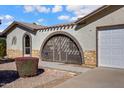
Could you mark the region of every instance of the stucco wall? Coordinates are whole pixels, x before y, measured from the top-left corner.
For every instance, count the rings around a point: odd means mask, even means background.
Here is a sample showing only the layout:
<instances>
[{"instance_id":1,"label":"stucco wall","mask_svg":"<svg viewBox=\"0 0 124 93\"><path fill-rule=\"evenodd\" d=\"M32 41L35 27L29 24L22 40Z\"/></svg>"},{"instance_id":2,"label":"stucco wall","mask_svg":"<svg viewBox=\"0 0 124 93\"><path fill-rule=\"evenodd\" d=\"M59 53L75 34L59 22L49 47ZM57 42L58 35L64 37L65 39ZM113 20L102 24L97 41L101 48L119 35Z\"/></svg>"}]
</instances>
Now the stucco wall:
<instances>
[{"instance_id":1,"label":"stucco wall","mask_svg":"<svg viewBox=\"0 0 124 93\"><path fill-rule=\"evenodd\" d=\"M118 10L106 16L105 16L102 18L85 26L78 30L77 31L75 34L78 39L80 43L83 48L83 50L96 50L96 27L102 26L113 25L120 24L124 24L124 17L123 19L124 15L124 8L122 8Z\"/></svg>"},{"instance_id":2,"label":"stucco wall","mask_svg":"<svg viewBox=\"0 0 124 93\"><path fill-rule=\"evenodd\" d=\"M23 29L19 27L17 27L7 35L7 48L10 49L17 49L22 50L23 45L22 47L22 40L24 39L22 39L25 33L30 34L32 38L32 40L34 43L32 44L35 44L36 40L35 41L36 37L35 39L36 34L33 34L29 32L31 31L26 31L26 29ZM15 35L17 39L17 41L16 45L12 45L12 40Z\"/></svg>"},{"instance_id":3,"label":"stucco wall","mask_svg":"<svg viewBox=\"0 0 124 93\"><path fill-rule=\"evenodd\" d=\"M27 33L31 34L31 35L33 39L34 35L26 31L26 30L19 27L17 27L7 35L7 40L6 38L7 44L7 53L8 57L13 58L20 56L24 55L23 54L23 50L22 39L24 34ZM13 44L12 43L13 36L14 38L16 35L17 40L15 45Z\"/></svg>"},{"instance_id":4,"label":"stucco wall","mask_svg":"<svg viewBox=\"0 0 124 93\"><path fill-rule=\"evenodd\" d=\"M25 31L17 27L12 31L10 31L12 32L7 35L7 49L17 49L22 50L22 44L21 46L22 41L22 37L25 32ZM12 40L15 35L17 39L17 41L16 45L12 45Z\"/></svg>"},{"instance_id":5,"label":"stucco wall","mask_svg":"<svg viewBox=\"0 0 124 93\"><path fill-rule=\"evenodd\" d=\"M36 33L36 37L34 37L32 41L33 41L34 44L32 46L33 49L38 50L36 49L40 50L41 45L48 35L49 35L54 32L63 31L70 33L72 35L74 35L75 32L74 29L66 29L68 30L64 29L60 29L62 30L50 31L44 31L40 30Z\"/></svg>"}]
</instances>

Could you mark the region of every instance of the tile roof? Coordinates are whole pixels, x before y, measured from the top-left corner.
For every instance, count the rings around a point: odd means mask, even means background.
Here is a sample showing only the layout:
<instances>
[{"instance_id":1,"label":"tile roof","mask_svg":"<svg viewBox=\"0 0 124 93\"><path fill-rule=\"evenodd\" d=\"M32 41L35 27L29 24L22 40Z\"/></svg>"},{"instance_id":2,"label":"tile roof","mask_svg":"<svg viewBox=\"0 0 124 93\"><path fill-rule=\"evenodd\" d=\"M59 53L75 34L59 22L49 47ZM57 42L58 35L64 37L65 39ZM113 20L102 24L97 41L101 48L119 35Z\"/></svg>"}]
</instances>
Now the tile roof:
<instances>
[{"instance_id":1,"label":"tile roof","mask_svg":"<svg viewBox=\"0 0 124 93\"><path fill-rule=\"evenodd\" d=\"M41 29L47 26L44 26L32 23L28 23L15 21L17 25L18 24L24 26L33 30Z\"/></svg>"},{"instance_id":2,"label":"tile roof","mask_svg":"<svg viewBox=\"0 0 124 93\"><path fill-rule=\"evenodd\" d=\"M76 24L73 22L71 22L69 23L58 24L54 25L45 27L43 28L48 28L61 27L74 25Z\"/></svg>"},{"instance_id":3,"label":"tile roof","mask_svg":"<svg viewBox=\"0 0 124 93\"><path fill-rule=\"evenodd\" d=\"M3 35L4 33L4 35L8 33L8 30L9 32L11 28L15 26L21 26L26 28L32 31L36 31L45 27L47 26L44 26L31 23L28 23L15 21L5 29L2 33Z\"/></svg>"}]
</instances>

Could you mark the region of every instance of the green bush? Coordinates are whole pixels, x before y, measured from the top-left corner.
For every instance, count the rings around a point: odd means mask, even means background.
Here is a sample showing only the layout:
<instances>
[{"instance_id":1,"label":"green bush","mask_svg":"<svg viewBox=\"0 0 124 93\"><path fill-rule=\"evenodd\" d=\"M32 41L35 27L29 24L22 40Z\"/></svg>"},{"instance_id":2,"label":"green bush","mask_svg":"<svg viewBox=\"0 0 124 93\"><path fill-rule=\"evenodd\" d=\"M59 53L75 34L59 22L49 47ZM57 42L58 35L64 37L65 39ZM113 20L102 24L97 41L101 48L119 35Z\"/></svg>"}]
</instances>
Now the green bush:
<instances>
[{"instance_id":1,"label":"green bush","mask_svg":"<svg viewBox=\"0 0 124 93\"><path fill-rule=\"evenodd\" d=\"M5 39L1 39L0 37L0 58L3 58L6 54L6 40Z\"/></svg>"}]
</instances>

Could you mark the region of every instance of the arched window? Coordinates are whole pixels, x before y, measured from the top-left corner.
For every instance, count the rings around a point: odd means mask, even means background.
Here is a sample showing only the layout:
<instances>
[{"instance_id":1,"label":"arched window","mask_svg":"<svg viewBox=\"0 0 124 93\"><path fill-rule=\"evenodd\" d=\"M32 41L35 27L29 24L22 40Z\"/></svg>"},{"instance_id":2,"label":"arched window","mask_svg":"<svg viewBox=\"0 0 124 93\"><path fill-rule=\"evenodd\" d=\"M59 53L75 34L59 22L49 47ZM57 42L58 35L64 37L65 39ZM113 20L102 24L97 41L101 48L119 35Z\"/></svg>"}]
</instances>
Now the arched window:
<instances>
[{"instance_id":1,"label":"arched window","mask_svg":"<svg viewBox=\"0 0 124 93\"><path fill-rule=\"evenodd\" d=\"M16 45L17 41L17 39L15 35L12 39L12 45Z\"/></svg>"},{"instance_id":2,"label":"arched window","mask_svg":"<svg viewBox=\"0 0 124 93\"><path fill-rule=\"evenodd\" d=\"M30 38L27 34L25 37L25 47L30 47Z\"/></svg>"},{"instance_id":3,"label":"arched window","mask_svg":"<svg viewBox=\"0 0 124 93\"><path fill-rule=\"evenodd\" d=\"M24 56L30 56L31 54L31 36L28 34L24 34L23 39L23 49L24 53L23 51Z\"/></svg>"}]
</instances>

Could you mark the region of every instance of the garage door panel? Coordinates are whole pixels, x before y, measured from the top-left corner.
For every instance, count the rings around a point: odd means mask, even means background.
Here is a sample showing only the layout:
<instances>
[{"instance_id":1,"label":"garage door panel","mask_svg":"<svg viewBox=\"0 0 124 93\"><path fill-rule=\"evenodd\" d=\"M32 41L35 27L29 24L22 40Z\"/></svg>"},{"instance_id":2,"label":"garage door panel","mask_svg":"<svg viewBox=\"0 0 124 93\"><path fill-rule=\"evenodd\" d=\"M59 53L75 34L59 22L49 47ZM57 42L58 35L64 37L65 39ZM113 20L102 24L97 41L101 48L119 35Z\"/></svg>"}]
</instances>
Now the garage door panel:
<instances>
[{"instance_id":1,"label":"garage door panel","mask_svg":"<svg viewBox=\"0 0 124 93\"><path fill-rule=\"evenodd\" d=\"M122 48L112 48L111 51L112 55L119 56L124 56L124 51L122 50L120 49Z\"/></svg>"},{"instance_id":2,"label":"garage door panel","mask_svg":"<svg viewBox=\"0 0 124 93\"><path fill-rule=\"evenodd\" d=\"M123 60L122 62L123 58L121 57L119 57L115 56L117 57L111 56L113 57L112 61L109 56L107 57L101 57L104 58L100 60L102 60L100 66L112 67L117 68L123 68L124 66L124 64L122 64ZM107 58L109 60L104 60Z\"/></svg>"},{"instance_id":3,"label":"garage door panel","mask_svg":"<svg viewBox=\"0 0 124 93\"><path fill-rule=\"evenodd\" d=\"M98 63L99 61L98 65L101 66L111 67L118 68L124 68L124 29L115 29L111 30L98 31L98 55L99 53L98 58Z\"/></svg>"}]
</instances>

